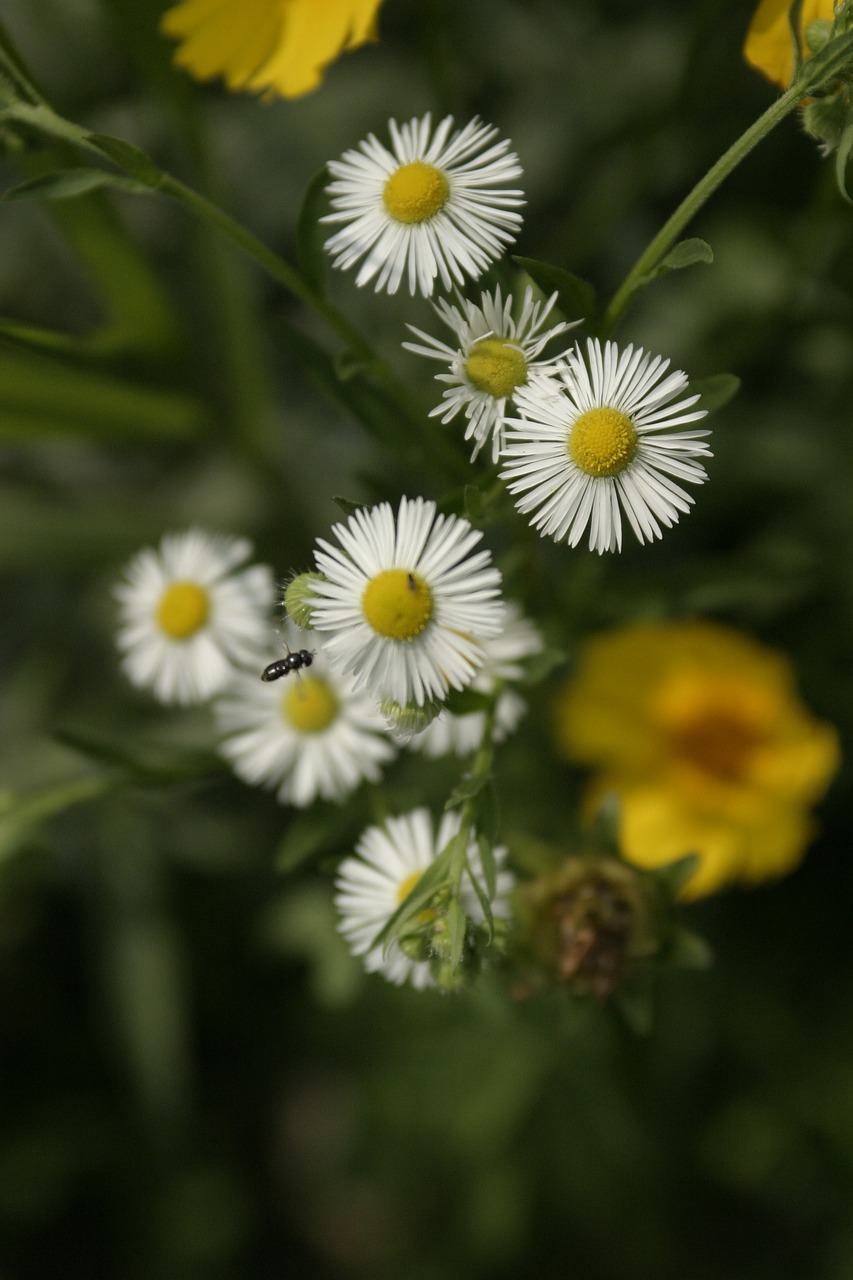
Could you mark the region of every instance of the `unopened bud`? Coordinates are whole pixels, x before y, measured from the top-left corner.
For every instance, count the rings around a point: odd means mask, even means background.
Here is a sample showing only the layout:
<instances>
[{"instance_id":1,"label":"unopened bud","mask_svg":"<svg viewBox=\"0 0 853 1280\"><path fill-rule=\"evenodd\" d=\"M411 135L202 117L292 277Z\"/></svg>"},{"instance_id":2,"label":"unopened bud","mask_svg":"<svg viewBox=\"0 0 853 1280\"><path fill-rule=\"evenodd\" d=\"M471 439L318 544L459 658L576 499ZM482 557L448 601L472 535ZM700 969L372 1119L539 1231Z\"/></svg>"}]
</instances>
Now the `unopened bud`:
<instances>
[{"instance_id":1,"label":"unopened bud","mask_svg":"<svg viewBox=\"0 0 853 1280\"><path fill-rule=\"evenodd\" d=\"M443 709L443 703L428 701L420 706L413 704L401 704L386 696L381 700L379 710L386 720L390 731L401 741L407 741L427 727Z\"/></svg>"},{"instance_id":2,"label":"unopened bud","mask_svg":"<svg viewBox=\"0 0 853 1280\"><path fill-rule=\"evenodd\" d=\"M312 606L316 597L312 586L315 582L324 580L323 575L315 572L307 572L296 576L287 586L284 597L284 605L288 615L299 628L307 630L312 629Z\"/></svg>"}]
</instances>

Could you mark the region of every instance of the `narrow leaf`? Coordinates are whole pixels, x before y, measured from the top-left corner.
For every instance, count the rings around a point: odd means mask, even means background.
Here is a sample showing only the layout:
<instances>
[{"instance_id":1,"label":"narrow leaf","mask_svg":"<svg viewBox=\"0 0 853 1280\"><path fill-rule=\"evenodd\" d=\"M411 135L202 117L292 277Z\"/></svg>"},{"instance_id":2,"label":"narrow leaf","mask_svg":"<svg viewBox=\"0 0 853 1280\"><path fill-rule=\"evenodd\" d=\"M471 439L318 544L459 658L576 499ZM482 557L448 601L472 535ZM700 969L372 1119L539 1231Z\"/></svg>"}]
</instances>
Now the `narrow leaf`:
<instances>
[{"instance_id":1,"label":"narrow leaf","mask_svg":"<svg viewBox=\"0 0 853 1280\"><path fill-rule=\"evenodd\" d=\"M667 271L683 269L697 263L709 264L713 262L714 256L710 245L702 239L696 238L689 238L676 244L673 248L661 261L655 270L654 274L658 275Z\"/></svg>"},{"instance_id":2,"label":"narrow leaf","mask_svg":"<svg viewBox=\"0 0 853 1280\"><path fill-rule=\"evenodd\" d=\"M558 293L557 305L567 319L589 318L594 315L596 302L595 291L589 283L569 272L557 266L526 257L513 255L513 261L528 274L537 286L547 295Z\"/></svg>"},{"instance_id":3,"label":"narrow leaf","mask_svg":"<svg viewBox=\"0 0 853 1280\"><path fill-rule=\"evenodd\" d=\"M454 842L452 839L445 848L423 873L409 894L395 911L371 943L371 948L381 945L385 946L402 932L406 925L421 911L428 906L437 891L443 887L446 882L449 865L454 849Z\"/></svg>"},{"instance_id":4,"label":"narrow leaf","mask_svg":"<svg viewBox=\"0 0 853 1280\"><path fill-rule=\"evenodd\" d=\"M90 133L89 140L96 145L103 155L121 168L132 178L136 179L147 188L156 188L163 180L164 174L145 152L123 139L98 133Z\"/></svg>"},{"instance_id":5,"label":"narrow leaf","mask_svg":"<svg viewBox=\"0 0 853 1280\"><path fill-rule=\"evenodd\" d=\"M7 202L33 199L61 200L77 198L99 188L114 188L137 194L146 193L151 189L143 183L98 169L81 167L73 169L57 171L28 180L6 191L1 198Z\"/></svg>"},{"instance_id":6,"label":"narrow leaf","mask_svg":"<svg viewBox=\"0 0 853 1280\"><path fill-rule=\"evenodd\" d=\"M445 804L445 810L449 810L460 806L477 795L490 779L491 775L477 775L467 774L462 777Z\"/></svg>"},{"instance_id":7,"label":"narrow leaf","mask_svg":"<svg viewBox=\"0 0 853 1280\"><path fill-rule=\"evenodd\" d=\"M329 233L319 220L328 208L328 199L325 192L329 179L328 171L324 168L312 178L305 191L296 224L296 254L297 264L302 275L320 296L324 295L328 260L323 245Z\"/></svg>"},{"instance_id":8,"label":"narrow leaf","mask_svg":"<svg viewBox=\"0 0 853 1280\"><path fill-rule=\"evenodd\" d=\"M477 845L483 870L483 875L487 898L489 903L493 901L496 894L497 882L497 870L493 844L490 838L478 831L477 840ZM472 874L471 879L476 879Z\"/></svg>"},{"instance_id":9,"label":"narrow leaf","mask_svg":"<svg viewBox=\"0 0 853 1280\"><path fill-rule=\"evenodd\" d=\"M332 495L332 500L346 516L350 516L361 510L366 509L367 504L351 500L339 495Z\"/></svg>"},{"instance_id":10,"label":"narrow leaf","mask_svg":"<svg viewBox=\"0 0 853 1280\"><path fill-rule=\"evenodd\" d=\"M701 398L699 407L703 408L710 414L716 412L727 404L739 391L742 381L735 375L727 373L714 374L703 379L691 380L690 389L692 394L698 393Z\"/></svg>"}]
</instances>

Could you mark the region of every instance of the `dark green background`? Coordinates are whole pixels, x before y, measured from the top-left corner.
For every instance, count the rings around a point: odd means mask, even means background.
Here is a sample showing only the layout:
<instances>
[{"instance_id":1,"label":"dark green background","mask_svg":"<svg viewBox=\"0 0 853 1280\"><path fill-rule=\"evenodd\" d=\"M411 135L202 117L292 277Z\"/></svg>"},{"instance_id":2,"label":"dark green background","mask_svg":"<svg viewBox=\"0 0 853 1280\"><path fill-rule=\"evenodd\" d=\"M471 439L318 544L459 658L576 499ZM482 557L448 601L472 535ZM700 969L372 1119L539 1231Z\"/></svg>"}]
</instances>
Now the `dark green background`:
<instances>
[{"instance_id":1,"label":"dark green background","mask_svg":"<svg viewBox=\"0 0 853 1280\"><path fill-rule=\"evenodd\" d=\"M315 381L292 325L334 350L325 329L174 203L101 195L63 204L0 207L0 316L78 337L61 356L44 356L6 339L0 348L0 568L3 584L2 784L25 798L106 776L104 795L33 828L0 816L0 1224L0 1277L366 1277L393 1280L567 1275L599 1280L847 1280L853 1273L853 967L850 947L851 869L843 771L821 812L822 834L800 870L785 881L683 909L682 921L706 934L717 956L710 972L662 977L652 1035L637 1040L605 1010L556 994L514 1004L488 983L458 998L395 989L362 975L335 935L327 874L366 820L363 802L319 817L323 853L299 875L278 874L274 860L292 816L215 765L206 713L167 711L125 685L116 666L112 585L134 550L190 523L249 535L279 576L308 567L311 544L339 514L329 499L447 493L433 458L391 423L389 451ZM205 189L287 257L304 188L325 162L395 115L479 113L511 137L524 165L528 207L518 250L588 277L605 298L689 187L774 96L740 58L750 4L385 0L381 43L342 61L309 99L265 105L174 74L148 0L6 0L2 18L49 100L68 118L132 140L185 180ZM542 543L525 599L554 644L571 651L584 631L642 616L713 616L742 627L791 654L808 704L845 732L850 712L853 211L835 191L831 168L790 118L725 185L689 230L711 242L717 260L660 281L631 308L618 337L664 352L696 378L728 370L743 379L742 393L712 421L714 458L693 514L659 544L604 558ZM573 839L578 781L553 755L547 723L554 680L538 690L520 735L497 760L504 828L557 843ZM329 282L334 297L429 406L437 396L431 368L400 349L405 321L435 328L427 303L358 292L346 275ZM442 803L459 768L405 761L388 781L392 807ZM3 187L59 162L4 135ZM513 584L511 535L494 525L486 535ZM134 761L116 783L115 757Z\"/></svg>"}]
</instances>

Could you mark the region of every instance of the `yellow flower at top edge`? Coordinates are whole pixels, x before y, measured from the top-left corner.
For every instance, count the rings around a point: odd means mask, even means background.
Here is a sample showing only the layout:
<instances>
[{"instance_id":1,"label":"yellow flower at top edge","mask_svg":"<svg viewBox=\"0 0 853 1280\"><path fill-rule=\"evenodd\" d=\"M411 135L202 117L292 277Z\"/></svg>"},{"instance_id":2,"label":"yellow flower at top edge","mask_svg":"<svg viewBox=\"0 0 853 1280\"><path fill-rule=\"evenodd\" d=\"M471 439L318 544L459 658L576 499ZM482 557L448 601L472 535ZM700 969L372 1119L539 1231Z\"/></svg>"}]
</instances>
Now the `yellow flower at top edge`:
<instances>
[{"instance_id":1,"label":"yellow flower at top edge","mask_svg":"<svg viewBox=\"0 0 853 1280\"><path fill-rule=\"evenodd\" d=\"M790 0L762 0L753 17L744 46L744 56L750 64L783 89L787 89L793 80L794 58L790 25L788 19ZM801 42L809 25L819 19L832 21L834 13L833 0L804 0L800 17Z\"/></svg>"},{"instance_id":2,"label":"yellow flower at top edge","mask_svg":"<svg viewBox=\"0 0 853 1280\"><path fill-rule=\"evenodd\" d=\"M807 809L822 796L840 761L836 730L813 719L796 694L793 672L787 659L731 628L703 622L637 624L592 638L582 652L577 672L555 707L558 748L568 759L594 768L593 798L616 792L620 801L620 837L623 857L636 865L652 869L694 852L701 861L684 890L685 898L705 895L732 881L756 881L785 874L798 864L814 830Z\"/></svg>"},{"instance_id":3,"label":"yellow flower at top edge","mask_svg":"<svg viewBox=\"0 0 853 1280\"><path fill-rule=\"evenodd\" d=\"M161 28L165 34L181 40L174 62L200 80L222 76L229 90L245 90L290 98L301 96L319 87L325 68L344 52L376 38L376 19L381 0L182 0L162 18Z\"/></svg>"}]
</instances>

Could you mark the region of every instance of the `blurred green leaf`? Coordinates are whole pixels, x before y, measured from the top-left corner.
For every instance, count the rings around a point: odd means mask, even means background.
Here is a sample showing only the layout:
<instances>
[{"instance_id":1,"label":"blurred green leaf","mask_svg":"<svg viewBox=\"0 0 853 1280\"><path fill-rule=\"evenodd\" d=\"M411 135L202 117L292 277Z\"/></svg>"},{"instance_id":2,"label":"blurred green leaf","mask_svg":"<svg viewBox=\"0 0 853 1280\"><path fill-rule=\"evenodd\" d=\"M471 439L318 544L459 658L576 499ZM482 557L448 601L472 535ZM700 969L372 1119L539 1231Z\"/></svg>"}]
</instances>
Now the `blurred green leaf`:
<instances>
[{"instance_id":1,"label":"blurred green leaf","mask_svg":"<svg viewBox=\"0 0 853 1280\"><path fill-rule=\"evenodd\" d=\"M454 896L449 902L444 918L448 930L449 964L454 971L459 967L464 953L467 925L467 917L463 907L458 898Z\"/></svg>"},{"instance_id":2,"label":"blurred green leaf","mask_svg":"<svg viewBox=\"0 0 853 1280\"><path fill-rule=\"evenodd\" d=\"M96 763L122 770L138 783L158 786L225 771L226 765L214 752L205 750L180 750L165 744L153 742L139 742L135 737L131 744L124 738L110 737L90 728L63 728L55 734L58 741Z\"/></svg>"},{"instance_id":3,"label":"blurred green leaf","mask_svg":"<svg viewBox=\"0 0 853 1280\"><path fill-rule=\"evenodd\" d=\"M145 188L152 188L157 186L163 178L162 170L155 164L147 154L133 144L121 138L99 133L89 133L89 141L97 146L104 156L122 168Z\"/></svg>"},{"instance_id":4,"label":"blurred green leaf","mask_svg":"<svg viewBox=\"0 0 853 1280\"><path fill-rule=\"evenodd\" d=\"M470 773L464 775L453 790L445 805L445 810L449 810L460 806L477 795L491 780L491 774L480 774Z\"/></svg>"},{"instance_id":5,"label":"blurred green leaf","mask_svg":"<svg viewBox=\"0 0 853 1280\"><path fill-rule=\"evenodd\" d=\"M50 173L28 180L9 189L2 196L3 201L10 202L31 199L63 200L76 198L99 188L114 188L134 194L146 193L148 187L134 179L124 177L99 169L81 167Z\"/></svg>"},{"instance_id":6,"label":"blurred green leaf","mask_svg":"<svg viewBox=\"0 0 853 1280\"><path fill-rule=\"evenodd\" d=\"M484 883L489 903L494 899L496 893L497 877L497 870L491 833L477 832L477 845L483 870Z\"/></svg>"},{"instance_id":7,"label":"blurred green leaf","mask_svg":"<svg viewBox=\"0 0 853 1280\"><path fill-rule=\"evenodd\" d=\"M104 796L116 784L117 778L99 774L86 776L50 787L30 795L19 795L7 790L0 793L0 863L7 859L28 841L41 824L75 806Z\"/></svg>"},{"instance_id":8,"label":"blurred green leaf","mask_svg":"<svg viewBox=\"0 0 853 1280\"><path fill-rule=\"evenodd\" d=\"M405 928L407 924L429 905L436 892L444 886L446 882L450 863L454 850L454 839L423 872L408 895L394 912L383 927L372 941L370 947L382 946L387 947Z\"/></svg>"},{"instance_id":9,"label":"blurred green leaf","mask_svg":"<svg viewBox=\"0 0 853 1280\"><path fill-rule=\"evenodd\" d=\"M596 305L596 296L592 285L562 268L527 257L513 255L513 261L528 274L537 286L547 295L558 293L557 305L567 319L588 319L594 316Z\"/></svg>"},{"instance_id":10,"label":"blurred green leaf","mask_svg":"<svg viewBox=\"0 0 853 1280\"><path fill-rule=\"evenodd\" d=\"M310 181L305 191L296 224L296 257L298 267L302 275L320 296L324 296L328 258L322 245L330 233L319 220L328 209L328 199L324 191L330 178L325 166Z\"/></svg>"},{"instance_id":11,"label":"blurred green leaf","mask_svg":"<svg viewBox=\"0 0 853 1280\"><path fill-rule=\"evenodd\" d=\"M704 408L708 414L714 413L729 403L739 391L741 384L741 378L726 372L690 381L690 394L699 394L701 398L699 407Z\"/></svg>"},{"instance_id":12,"label":"blurred green leaf","mask_svg":"<svg viewBox=\"0 0 853 1280\"><path fill-rule=\"evenodd\" d=\"M368 509L367 504L351 500L339 495L333 495L331 499L340 510L348 517L362 510Z\"/></svg>"},{"instance_id":13,"label":"blurred green leaf","mask_svg":"<svg viewBox=\"0 0 853 1280\"><path fill-rule=\"evenodd\" d=\"M680 270L696 264L711 264L714 259L713 251L708 243L698 238L688 238L676 244L664 257L653 271L639 282L637 287L672 270Z\"/></svg>"},{"instance_id":14,"label":"blurred green leaf","mask_svg":"<svg viewBox=\"0 0 853 1280\"><path fill-rule=\"evenodd\" d=\"M663 959L674 967L687 969L704 970L712 966L714 957L712 949L704 938L690 930L680 927L674 930Z\"/></svg>"},{"instance_id":15,"label":"blurred green leaf","mask_svg":"<svg viewBox=\"0 0 853 1280\"><path fill-rule=\"evenodd\" d=\"M364 798L355 796L345 805L317 802L310 808L292 815L274 856L275 871L288 876L320 856L351 845L368 820Z\"/></svg>"}]
</instances>

